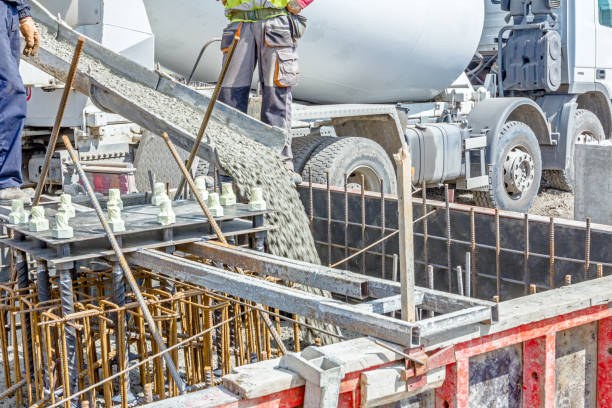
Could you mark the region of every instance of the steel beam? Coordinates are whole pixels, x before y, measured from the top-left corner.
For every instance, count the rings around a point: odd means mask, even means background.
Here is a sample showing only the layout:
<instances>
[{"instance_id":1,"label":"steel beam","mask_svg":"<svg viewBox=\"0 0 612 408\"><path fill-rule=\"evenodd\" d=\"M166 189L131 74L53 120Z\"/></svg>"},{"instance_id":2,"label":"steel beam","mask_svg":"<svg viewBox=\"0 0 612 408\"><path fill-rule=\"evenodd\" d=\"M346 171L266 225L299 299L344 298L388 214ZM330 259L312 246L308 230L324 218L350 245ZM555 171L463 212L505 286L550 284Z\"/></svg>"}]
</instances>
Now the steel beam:
<instances>
[{"instance_id":1,"label":"steel beam","mask_svg":"<svg viewBox=\"0 0 612 408\"><path fill-rule=\"evenodd\" d=\"M178 246L177 250L206 258L210 258L222 263L247 270L278 278L288 282L293 282L358 299L365 299L369 297L368 288L368 278L347 273L327 267L293 260L242 248L231 247L205 242L199 242Z\"/></svg>"},{"instance_id":2,"label":"steel beam","mask_svg":"<svg viewBox=\"0 0 612 408\"><path fill-rule=\"evenodd\" d=\"M410 347L414 345L412 334L417 325L373 313L356 309L354 306L335 300L307 293L263 280L248 276L236 274L228 271L154 250L142 250L128 255L129 263L163 274L168 274L175 278L234 296L259 303L304 317L320 320L354 331Z\"/></svg>"},{"instance_id":3,"label":"steel beam","mask_svg":"<svg viewBox=\"0 0 612 408\"><path fill-rule=\"evenodd\" d=\"M428 337L461 327L482 322L491 320L491 308L484 306L477 306L468 309L440 315L435 317L422 320L417 323L419 325L418 332L419 338L423 338Z\"/></svg>"},{"instance_id":4,"label":"steel beam","mask_svg":"<svg viewBox=\"0 0 612 408\"><path fill-rule=\"evenodd\" d=\"M359 274L347 271L330 268L280 257L243 248L228 248L213 243L197 242L177 246L178 250L206 258L211 258L228 265L239 267L255 272L289 281L303 284L360 299L364 299L369 297L378 299L391 298L401 293L400 283ZM417 303L421 308L439 313L446 313L458 311L478 306L494 307L492 320L496 320L496 303L425 288L417 287L415 293ZM392 299L386 303L392 304Z\"/></svg>"}]
</instances>

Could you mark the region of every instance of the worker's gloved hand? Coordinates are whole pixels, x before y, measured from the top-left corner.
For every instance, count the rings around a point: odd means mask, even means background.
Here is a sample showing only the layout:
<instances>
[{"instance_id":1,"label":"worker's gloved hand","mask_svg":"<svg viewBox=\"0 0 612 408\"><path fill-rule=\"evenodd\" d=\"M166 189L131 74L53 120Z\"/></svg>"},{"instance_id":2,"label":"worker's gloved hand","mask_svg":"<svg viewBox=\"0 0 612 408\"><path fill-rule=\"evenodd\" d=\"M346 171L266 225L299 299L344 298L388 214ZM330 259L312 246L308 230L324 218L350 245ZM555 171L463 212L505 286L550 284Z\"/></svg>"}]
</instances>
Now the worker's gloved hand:
<instances>
[{"instance_id":1,"label":"worker's gloved hand","mask_svg":"<svg viewBox=\"0 0 612 408\"><path fill-rule=\"evenodd\" d=\"M287 10L291 13L295 15L298 15L302 10L302 8L299 3L295 0L290 0L287 5Z\"/></svg>"},{"instance_id":2,"label":"worker's gloved hand","mask_svg":"<svg viewBox=\"0 0 612 408\"><path fill-rule=\"evenodd\" d=\"M35 55L38 51L40 43L40 36L32 17L26 17L20 20L20 30L25 40L26 44L23 53L26 56L31 56Z\"/></svg>"}]
</instances>

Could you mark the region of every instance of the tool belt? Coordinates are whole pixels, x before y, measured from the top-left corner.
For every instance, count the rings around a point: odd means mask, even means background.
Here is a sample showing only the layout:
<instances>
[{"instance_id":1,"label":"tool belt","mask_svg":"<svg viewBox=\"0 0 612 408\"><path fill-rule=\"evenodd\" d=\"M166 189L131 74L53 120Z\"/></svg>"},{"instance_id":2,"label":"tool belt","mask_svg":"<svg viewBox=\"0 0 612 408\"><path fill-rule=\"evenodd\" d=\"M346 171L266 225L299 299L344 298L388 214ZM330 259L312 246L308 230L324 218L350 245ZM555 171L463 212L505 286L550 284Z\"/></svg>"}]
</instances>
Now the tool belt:
<instances>
[{"instance_id":1,"label":"tool belt","mask_svg":"<svg viewBox=\"0 0 612 408\"><path fill-rule=\"evenodd\" d=\"M286 9L268 8L262 8L264 9L244 10L230 10L227 15L231 21L261 21L284 15L285 16L289 14Z\"/></svg>"}]
</instances>

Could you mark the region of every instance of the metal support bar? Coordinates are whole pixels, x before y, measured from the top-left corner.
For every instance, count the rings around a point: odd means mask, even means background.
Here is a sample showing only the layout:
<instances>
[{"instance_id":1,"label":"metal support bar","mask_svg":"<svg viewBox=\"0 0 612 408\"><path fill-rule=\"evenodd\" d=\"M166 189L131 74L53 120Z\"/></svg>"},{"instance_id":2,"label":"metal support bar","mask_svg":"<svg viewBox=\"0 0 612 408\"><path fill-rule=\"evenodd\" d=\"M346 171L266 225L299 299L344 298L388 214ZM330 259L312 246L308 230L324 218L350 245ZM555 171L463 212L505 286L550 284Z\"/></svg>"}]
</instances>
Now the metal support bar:
<instances>
[{"instance_id":1,"label":"metal support bar","mask_svg":"<svg viewBox=\"0 0 612 408\"><path fill-rule=\"evenodd\" d=\"M55 121L49 141L39 181L35 193L33 204L35 207L39 204L41 195L43 190L51 160L54 153L59 135L61 125L68 100L73 84L77 68L85 41L83 37L80 37L77 42L70 67L58 110Z\"/></svg>"},{"instance_id":2,"label":"metal support bar","mask_svg":"<svg viewBox=\"0 0 612 408\"><path fill-rule=\"evenodd\" d=\"M234 248L207 242L178 245L177 250L206 258L213 258L225 264L285 280L319 288L361 299L369 297L380 299L390 305L395 301L391 298L400 294L401 290L400 283L341 270L338 270L280 257L243 248ZM421 287L415 287L415 304L442 314L466 309L477 306L496 307L496 303ZM354 296L360 293L365 297Z\"/></svg>"},{"instance_id":3,"label":"metal support bar","mask_svg":"<svg viewBox=\"0 0 612 408\"><path fill-rule=\"evenodd\" d=\"M452 329L491 320L492 313L492 309L484 306L478 306L472 308L441 315L418 322L419 328L418 327L419 338L423 338L445 332Z\"/></svg>"},{"instance_id":4,"label":"metal support bar","mask_svg":"<svg viewBox=\"0 0 612 408\"><path fill-rule=\"evenodd\" d=\"M331 324L393 342L404 345L413 345L412 331L417 325L368 312L357 310L351 305L335 300L311 294L245 275L234 274L218 268L170 255L154 250L142 250L128 255L129 263L164 274L171 274L174 278L205 287L212 290L218 290L233 296L264 304L271 307L308 318L323 320Z\"/></svg>"},{"instance_id":5,"label":"metal support bar","mask_svg":"<svg viewBox=\"0 0 612 408\"><path fill-rule=\"evenodd\" d=\"M150 330L158 346L162 352L167 349L161 335L157 329L157 325L153 318L144 298L120 247L114 234L110 228L94 192L81 166L76 153L68 137L64 135L62 139L68 151L95 210L124 273L125 277L133 292L142 310ZM169 371L177 385L180 393L183 394L186 390L185 384L179 374L172 358L168 352L164 352L163 356Z\"/></svg>"},{"instance_id":6,"label":"metal support bar","mask_svg":"<svg viewBox=\"0 0 612 408\"><path fill-rule=\"evenodd\" d=\"M180 251L215 260L221 263L285 280L285 281L298 283L358 299L365 299L369 297L368 288L368 281L367 277L354 276L323 266L288 259L243 248L235 248L207 242L199 242L177 246Z\"/></svg>"},{"instance_id":7,"label":"metal support bar","mask_svg":"<svg viewBox=\"0 0 612 408\"><path fill-rule=\"evenodd\" d=\"M203 201L187 168L184 164L167 133L162 133L161 137L163 138L181 171L183 174L183 181L186 179L197 201L207 218L217 237L222 243L227 244L227 241L217 223L204 202ZM180 194L182 187L180 187L176 194ZM194 157L197 149L194 149Z\"/></svg>"},{"instance_id":8,"label":"metal support bar","mask_svg":"<svg viewBox=\"0 0 612 408\"><path fill-rule=\"evenodd\" d=\"M400 274L402 302L402 319L411 322L416 322L415 285L414 267L413 224L412 185L412 172L411 157L409 148L404 147L394 157L397 164L398 176L398 205L400 238L399 236L400 254Z\"/></svg>"},{"instance_id":9,"label":"metal support bar","mask_svg":"<svg viewBox=\"0 0 612 408\"><path fill-rule=\"evenodd\" d=\"M232 43L225 59L225 61L213 94L207 108L202 124L200 128L194 145L187 162L186 167L190 172L200 144L209 122L216 103L222 86L232 59L237 45L240 39L242 24L241 22L236 32ZM174 199L179 199L187 178L183 177L180 182Z\"/></svg>"}]
</instances>

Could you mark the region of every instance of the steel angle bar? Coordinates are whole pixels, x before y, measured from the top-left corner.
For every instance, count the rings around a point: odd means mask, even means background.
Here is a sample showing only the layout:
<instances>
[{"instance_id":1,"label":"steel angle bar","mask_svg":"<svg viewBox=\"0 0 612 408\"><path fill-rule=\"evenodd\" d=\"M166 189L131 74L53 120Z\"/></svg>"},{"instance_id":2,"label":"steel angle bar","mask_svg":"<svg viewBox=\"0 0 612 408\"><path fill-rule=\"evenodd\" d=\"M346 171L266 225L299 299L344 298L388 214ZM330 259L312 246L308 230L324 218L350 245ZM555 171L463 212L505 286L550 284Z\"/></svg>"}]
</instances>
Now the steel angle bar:
<instances>
[{"instance_id":1,"label":"steel angle bar","mask_svg":"<svg viewBox=\"0 0 612 408\"><path fill-rule=\"evenodd\" d=\"M212 243L200 242L178 246L179 250L195 255L216 260L225 264L285 280L285 281L298 283L358 299L365 299L369 297L368 286L368 279L364 277L348 275L328 267L292 260L242 248L229 247Z\"/></svg>"},{"instance_id":2,"label":"steel angle bar","mask_svg":"<svg viewBox=\"0 0 612 408\"><path fill-rule=\"evenodd\" d=\"M458 328L491 320L492 316L492 310L490 307L482 306L478 306L467 309L446 314L445 314L419 321L417 330L420 340L440 333Z\"/></svg>"},{"instance_id":3,"label":"steel angle bar","mask_svg":"<svg viewBox=\"0 0 612 408\"><path fill-rule=\"evenodd\" d=\"M401 310L401 295L394 295L394 296L378 299L366 302L354 306L360 310L368 311L379 314L385 314ZM415 300L416 306L420 306L423 300L423 293L415 290Z\"/></svg>"},{"instance_id":4,"label":"steel angle bar","mask_svg":"<svg viewBox=\"0 0 612 408\"><path fill-rule=\"evenodd\" d=\"M415 345L411 334L416 325L369 312L360 311L353 306L339 301L307 293L263 280L248 276L231 273L221 269L160 252L155 250L142 250L128 255L129 262L158 273L170 274L177 279L242 298L305 317L324 321L354 331L407 346Z\"/></svg>"},{"instance_id":5,"label":"steel angle bar","mask_svg":"<svg viewBox=\"0 0 612 408\"><path fill-rule=\"evenodd\" d=\"M498 321L498 303L467 297L429 289L423 289L423 301L420 307L427 310L431 310L440 313L449 313L458 312L476 307L484 307L490 309L491 316L490 317L493 322Z\"/></svg>"},{"instance_id":6,"label":"steel angle bar","mask_svg":"<svg viewBox=\"0 0 612 408\"><path fill-rule=\"evenodd\" d=\"M365 296L380 299L385 305L372 302L373 306L362 306L368 310L392 307L394 301L393 297L400 294L400 283L350 272L288 259L243 248L230 248L212 243L199 242L181 245L176 248L181 251L203 257L210 257L226 264L280 278L288 281L300 283L361 299L357 294L361 293ZM496 303L425 288L417 287L415 293L417 304L426 309L441 313L447 313L467 309L477 306L496 307ZM359 293L359 286L367 289Z\"/></svg>"}]
</instances>

